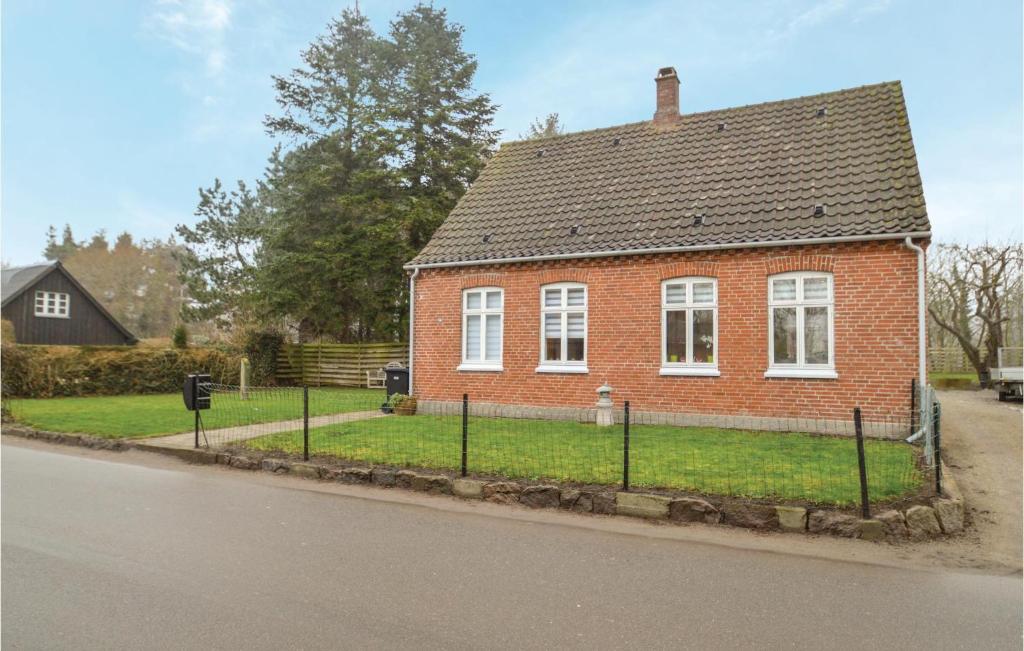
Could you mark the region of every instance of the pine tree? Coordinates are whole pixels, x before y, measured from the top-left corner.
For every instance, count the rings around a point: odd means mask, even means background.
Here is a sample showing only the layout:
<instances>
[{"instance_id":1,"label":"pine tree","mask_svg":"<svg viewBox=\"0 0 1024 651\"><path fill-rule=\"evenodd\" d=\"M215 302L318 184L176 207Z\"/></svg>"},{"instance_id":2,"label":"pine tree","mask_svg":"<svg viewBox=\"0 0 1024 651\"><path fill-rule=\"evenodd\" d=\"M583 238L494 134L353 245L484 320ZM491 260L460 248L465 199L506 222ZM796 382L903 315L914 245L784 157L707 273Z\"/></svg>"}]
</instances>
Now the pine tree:
<instances>
[{"instance_id":1,"label":"pine tree","mask_svg":"<svg viewBox=\"0 0 1024 651\"><path fill-rule=\"evenodd\" d=\"M447 22L446 10L421 4L399 15L391 24L391 55L396 73L389 80L389 112L394 123L402 176L408 189L407 224L411 249L420 250L479 173L497 141L499 133L491 128L496 107L487 94L475 93L471 84L478 66L475 57L462 49L463 26Z\"/></svg>"},{"instance_id":2,"label":"pine tree","mask_svg":"<svg viewBox=\"0 0 1024 651\"><path fill-rule=\"evenodd\" d=\"M75 241L70 225L65 224L62 234L62 240L58 243L56 235L56 230L54 226L49 226L47 233L47 244L44 250L43 254L46 259L51 261L64 260L83 245Z\"/></svg>"},{"instance_id":3,"label":"pine tree","mask_svg":"<svg viewBox=\"0 0 1024 651\"><path fill-rule=\"evenodd\" d=\"M182 238L182 246L174 248L174 256L178 263L181 281L187 289L190 299L181 306L181 317L190 322L211 320L223 327L243 321L252 316L255 288L256 258L263 239L266 214L258 192L253 192L244 182L238 181L236 190L226 191L217 178L211 188L199 188L200 200L195 213L200 219L194 227L178 225L175 232Z\"/></svg>"},{"instance_id":4,"label":"pine tree","mask_svg":"<svg viewBox=\"0 0 1024 651\"><path fill-rule=\"evenodd\" d=\"M304 67L275 80L283 116L265 120L270 133L291 138L298 145L285 155L266 182L268 207L273 216L272 227L267 229L257 286L267 316L287 314L299 323L301 334L352 340L395 336L401 324L402 264L409 255L396 220L397 182L387 160L395 151L392 133L386 129L385 82L388 77L385 43L373 33L365 16L346 10L303 55Z\"/></svg>"}]
</instances>

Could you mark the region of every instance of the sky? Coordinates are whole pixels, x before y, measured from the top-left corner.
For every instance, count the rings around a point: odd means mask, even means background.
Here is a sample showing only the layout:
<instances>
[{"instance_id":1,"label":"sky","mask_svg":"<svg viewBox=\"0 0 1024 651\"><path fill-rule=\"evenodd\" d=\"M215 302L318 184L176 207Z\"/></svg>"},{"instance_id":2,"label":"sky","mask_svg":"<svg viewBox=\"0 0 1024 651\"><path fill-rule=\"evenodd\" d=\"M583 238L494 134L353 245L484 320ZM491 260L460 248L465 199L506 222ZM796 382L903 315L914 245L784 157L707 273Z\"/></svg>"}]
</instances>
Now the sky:
<instances>
[{"instance_id":1,"label":"sky","mask_svg":"<svg viewBox=\"0 0 1024 651\"><path fill-rule=\"evenodd\" d=\"M1020 0L974 2L890 0L632 1L434 0L465 28L464 47L480 61L475 86L500 105L495 120L505 140L518 139L534 118L557 111L570 132L649 119L654 111L654 74L669 64L679 71L681 111L693 112L787 98L896 79L902 80L935 240L966 242L1022 239L1022 17ZM300 53L348 3L307 0L106 0L84 1L10 0L3 1L0 79L0 259L12 265L39 261L48 226L70 224L78 240L104 228L111 237L125 230L140 238L167 238L178 223L193 223L199 189L219 178L228 183L259 178L275 141L262 129L263 116L277 111L270 75L284 74L300 63ZM360 0L360 9L380 32L413 0Z\"/></svg>"}]
</instances>

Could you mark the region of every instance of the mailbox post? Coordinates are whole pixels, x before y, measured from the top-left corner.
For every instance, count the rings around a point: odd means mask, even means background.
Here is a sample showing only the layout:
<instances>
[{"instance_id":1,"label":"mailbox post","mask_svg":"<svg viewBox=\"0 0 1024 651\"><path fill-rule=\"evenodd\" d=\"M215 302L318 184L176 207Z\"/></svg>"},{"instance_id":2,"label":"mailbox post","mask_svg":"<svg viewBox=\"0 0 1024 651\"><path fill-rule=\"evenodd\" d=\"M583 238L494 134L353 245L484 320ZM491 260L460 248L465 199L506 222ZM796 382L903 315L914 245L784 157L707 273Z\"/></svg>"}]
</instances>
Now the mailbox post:
<instances>
[{"instance_id":1,"label":"mailbox post","mask_svg":"<svg viewBox=\"0 0 1024 651\"><path fill-rule=\"evenodd\" d=\"M194 430L195 434L194 447L199 448L199 433L201 425L200 411L211 407L211 388L212 380L210 374L189 374L186 379L183 386L183 399L187 410L194 411L195 419Z\"/></svg>"}]
</instances>

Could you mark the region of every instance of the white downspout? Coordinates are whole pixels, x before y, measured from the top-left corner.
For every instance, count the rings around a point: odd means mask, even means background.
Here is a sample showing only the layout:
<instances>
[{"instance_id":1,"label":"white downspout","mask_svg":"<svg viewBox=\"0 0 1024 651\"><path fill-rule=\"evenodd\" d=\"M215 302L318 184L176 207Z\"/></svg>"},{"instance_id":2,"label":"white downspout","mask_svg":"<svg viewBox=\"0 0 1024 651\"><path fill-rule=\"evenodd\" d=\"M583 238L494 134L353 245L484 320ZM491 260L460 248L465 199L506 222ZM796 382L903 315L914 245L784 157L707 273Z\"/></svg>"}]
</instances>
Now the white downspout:
<instances>
[{"instance_id":1,"label":"white downspout","mask_svg":"<svg viewBox=\"0 0 1024 651\"><path fill-rule=\"evenodd\" d=\"M415 280L421 269L416 267L410 277L410 308L409 331L409 363L408 367L409 371L408 375L409 379L409 396L414 395L413 382L414 337L415 319Z\"/></svg>"},{"instance_id":2,"label":"white downspout","mask_svg":"<svg viewBox=\"0 0 1024 651\"><path fill-rule=\"evenodd\" d=\"M904 245L909 249L916 252L918 265L918 370L919 408L923 408L923 401L926 395L927 378L926 359L926 307L925 284L925 252L923 248L913 243L909 236L904 239ZM918 440L924 433L924 426L906 440L912 442Z\"/></svg>"}]
</instances>

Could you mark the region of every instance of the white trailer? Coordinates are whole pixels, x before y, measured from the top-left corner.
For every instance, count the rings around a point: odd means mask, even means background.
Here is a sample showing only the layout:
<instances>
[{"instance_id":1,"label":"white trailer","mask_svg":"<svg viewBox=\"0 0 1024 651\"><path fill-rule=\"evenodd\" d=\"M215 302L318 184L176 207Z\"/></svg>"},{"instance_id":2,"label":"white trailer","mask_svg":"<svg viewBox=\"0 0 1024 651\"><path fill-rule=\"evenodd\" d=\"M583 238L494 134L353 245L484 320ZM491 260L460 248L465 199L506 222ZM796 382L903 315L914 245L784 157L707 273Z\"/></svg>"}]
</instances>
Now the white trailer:
<instances>
[{"instance_id":1,"label":"white trailer","mask_svg":"<svg viewBox=\"0 0 1024 651\"><path fill-rule=\"evenodd\" d=\"M1021 389L1024 385L1024 348L999 348L998 353L998 367L991 370L992 382L998 393L999 401L1006 401L1010 399L1020 399L1024 394Z\"/></svg>"}]
</instances>

